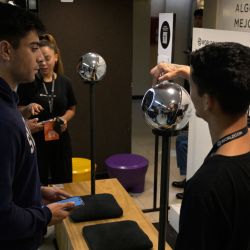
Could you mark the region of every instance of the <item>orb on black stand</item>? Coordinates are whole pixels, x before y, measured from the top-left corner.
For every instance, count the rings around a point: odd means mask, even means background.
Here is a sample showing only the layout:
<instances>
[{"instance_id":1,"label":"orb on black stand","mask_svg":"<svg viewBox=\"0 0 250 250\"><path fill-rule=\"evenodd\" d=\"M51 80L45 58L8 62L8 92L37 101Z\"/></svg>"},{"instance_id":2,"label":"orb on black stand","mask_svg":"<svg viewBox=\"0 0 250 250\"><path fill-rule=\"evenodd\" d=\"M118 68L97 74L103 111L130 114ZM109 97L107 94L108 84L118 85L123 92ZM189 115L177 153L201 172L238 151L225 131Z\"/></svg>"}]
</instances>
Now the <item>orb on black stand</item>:
<instances>
[{"instance_id":1,"label":"orb on black stand","mask_svg":"<svg viewBox=\"0 0 250 250\"><path fill-rule=\"evenodd\" d=\"M90 149L91 171L91 194L89 195L82 196L83 202L84 200L84 205L76 209L71 212L70 217L74 222L79 222L113 218L120 217L123 213L122 209L111 194L105 193L100 194L96 194L95 189L95 147L95 98L95 83L100 82L103 78L106 72L106 62L99 54L95 53L87 53L81 57L77 66L77 71L84 83L89 85L90 93Z\"/></svg>"},{"instance_id":2,"label":"orb on black stand","mask_svg":"<svg viewBox=\"0 0 250 250\"><path fill-rule=\"evenodd\" d=\"M103 78L106 72L106 68L107 68L105 60L98 54L89 52L81 57L77 66L77 71L82 79L83 79L84 83L89 84L90 88L90 149L91 171L91 194L94 195L95 193L95 91L94 86L95 88L95 83L100 82Z\"/></svg>"},{"instance_id":3,"label":"orb on black stand","mask_svg":"<svg viewBox=\"0 0 250 250\"><path fill-rule=\"evenodd\" d=\"M153 133L162 137L162 150L161 171L160 194L160 204L159 227L158 250L165 250L166 232L166 228L168 220L169 191L169 180L170 158L170 142L171 136L176 135L178 131L186 126L192 114L192 104L191 99L187 91L179 85L171 82L167 81L160 83L147 91L144 96L141 104L141 108L143 112L146 123L153 127Z\"/></svg>"}]
</instances>

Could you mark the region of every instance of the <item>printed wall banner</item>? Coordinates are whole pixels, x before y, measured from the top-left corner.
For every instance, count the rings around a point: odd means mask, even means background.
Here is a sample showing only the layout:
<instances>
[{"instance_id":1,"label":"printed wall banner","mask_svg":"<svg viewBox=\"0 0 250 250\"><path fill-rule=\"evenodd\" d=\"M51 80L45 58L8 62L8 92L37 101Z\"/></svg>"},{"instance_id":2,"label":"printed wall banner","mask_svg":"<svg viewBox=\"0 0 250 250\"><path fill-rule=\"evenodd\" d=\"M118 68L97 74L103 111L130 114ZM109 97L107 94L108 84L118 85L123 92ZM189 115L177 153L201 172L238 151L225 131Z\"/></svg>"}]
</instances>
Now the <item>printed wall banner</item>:
<instances>
[{"instance_id":1,"label":"printed wall banner","mask_svg":"<svg viewBox=\"0 0 250 250\"><path fill-rule=\"evenodd\" d=\"M173 48L172 50L173 45L174 27L174 13L160 13L159 16L159 22L158 41L158 62L164 61L165 62L171 62L172 60L172 54Z\"/></svg>"},{"instance_id":2,"label":"printed wall banner","mask_svg":"<svg viewBox=\"0 0 250 250\"><path fill-rule=\"evenodd\" d=\"M248 0L219 0L218 3L217 7L217 11L216 28L221 29L232 30L239 31L250 32L250 1Z\"/></svg>"}]
</instances>

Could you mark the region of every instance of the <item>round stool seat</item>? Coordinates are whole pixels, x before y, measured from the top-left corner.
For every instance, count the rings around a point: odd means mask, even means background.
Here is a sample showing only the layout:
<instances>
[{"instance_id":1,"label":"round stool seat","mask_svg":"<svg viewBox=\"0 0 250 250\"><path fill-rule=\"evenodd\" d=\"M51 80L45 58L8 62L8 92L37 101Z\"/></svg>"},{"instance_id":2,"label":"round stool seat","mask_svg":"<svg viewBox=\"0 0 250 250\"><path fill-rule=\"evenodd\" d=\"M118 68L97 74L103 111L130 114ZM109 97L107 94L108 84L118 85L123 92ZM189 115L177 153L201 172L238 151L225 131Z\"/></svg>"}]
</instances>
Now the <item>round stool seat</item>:
<instances>
[{"instance_id":1,"label":"round stool seat","mask_svg":"<svg viewBox=\"0 0 250 250\"><path fill-rule=\"evenodd\" d=\"M81 181L90 180L91 170L91 162L90 160L85 158L73 157L72 160L72 176L73 182L79 182Z\"/></svg>"},{"instance_id":2,"label":"round stool seat","mask_svg":"<svg viewBox=\"0 0 250 250\"><path fill-rule=\"evenodd\" d=\"M105 160L105 164L107 167L107 171L110 177L113 178L117 178L127 191L134 193L140 193L144 191L145 177L146 172L148 167L148 160L142 156L134 154L131 154L125 153L123 154L116 154L109 157Z\"/></svg>"}]
</instances>

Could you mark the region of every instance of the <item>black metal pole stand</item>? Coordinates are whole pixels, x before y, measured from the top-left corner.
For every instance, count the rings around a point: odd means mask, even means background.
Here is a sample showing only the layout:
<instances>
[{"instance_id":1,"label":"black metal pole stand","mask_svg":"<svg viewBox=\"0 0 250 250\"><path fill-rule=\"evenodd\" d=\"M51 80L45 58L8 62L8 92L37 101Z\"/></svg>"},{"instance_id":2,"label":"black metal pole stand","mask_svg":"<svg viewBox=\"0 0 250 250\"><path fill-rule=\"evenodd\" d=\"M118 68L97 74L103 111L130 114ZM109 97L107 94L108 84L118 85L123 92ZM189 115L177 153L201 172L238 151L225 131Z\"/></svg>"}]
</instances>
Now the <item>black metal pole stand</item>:
<instances>
[{"instance_id":1,"label":"black metal pole stand","mask_svg":"<svg viewBox=\"0 0 250 250\"><path fill-rule=\"evenodd\" d=\"M159 140L159 136L155 134L155 147L154 164L154 183L153 200L153 210L158 210L159 212L159 208L157 208L157 192L158 176L158 150Z\"/></svg>"},{"instance_id":2,"label":"black metal pole stand","mask_svg":"<svg viewBox=\"0 0 250 250\"><path fill-rule=\"evenodd\" d=\"M158 246L158 250L165 250L166 236L166 231L168 220L169 195L169 186L170 164L170 156L171 144L170 146L172 136L177 135L178 131L168 130L154 130L154 133L162 137L162 150L161 171L160 193L160 203L159 224L159 229Z\"/></svg>"},{"instance_id":3,"label":"black metal pole stand","mask_svg":"<svg viewBox=\"0 0 250 250\"><path fill-rule=\"evenodd\" d=\"M158 211L160 210L159 206L157 209L157 195L158 177L158 157L159 151L158 153L159 141L159 136L156 131L158 130L154 129L153 128L152 132L155 136L155 141L154 158L154 180L153 185L154 183L153 190L153 207L148 209L143 209L142 211L145 213L153 212Z\"/></svg>"},{"instance_id":4,"label":"black metal pole stand","mask_svg":"<svg viewBox=\"0 0 250 250\"><path fill-rule=\"evenodd\" d=\"M95 195L95 87L95 83L93 82L89 82L90 90L90 151L91 169L91 195Z\"/></svg>"}]
</instances>

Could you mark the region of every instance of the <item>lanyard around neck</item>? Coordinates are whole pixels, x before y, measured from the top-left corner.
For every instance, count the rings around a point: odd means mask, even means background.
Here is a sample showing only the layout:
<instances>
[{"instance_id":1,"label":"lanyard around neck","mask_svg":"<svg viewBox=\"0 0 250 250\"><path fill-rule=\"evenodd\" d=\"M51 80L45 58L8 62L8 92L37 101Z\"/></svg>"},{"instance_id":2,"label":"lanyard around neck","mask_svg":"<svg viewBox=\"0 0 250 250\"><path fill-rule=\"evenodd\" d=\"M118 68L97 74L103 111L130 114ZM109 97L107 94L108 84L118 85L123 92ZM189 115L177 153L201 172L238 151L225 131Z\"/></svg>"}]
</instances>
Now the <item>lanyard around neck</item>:
<instances>
[{"instance_id":1,"label":"lanyard around neck","mask_svg":"<svg viewBox=\"0 0 250 250\"><path fill-rule=\"evenodd\" d=\"M54 95L55 83L55 77L53 73L52 78L52 84L51 93L49 96L48 90L44 81L42 82L44 90L46 95L42 95L42 94L39 96L44 96L48 98L49 110L51 114L53 110L54 99L56 96Z\"/></svg>"},{"instance_id":2,"label":"lanyard around neck","mask_svg":"<svg viewBox=\"0 0 250 250\"><path fill-rule=\"evenodd\" d=\"M217 141L213 146L206 158L207 159L213 155L221 146L229 142L239 138L240 137L241 137L248 133L248 127L245 127L241 129L230 134L225 136Z\"/></svg>"}]
</instances>

